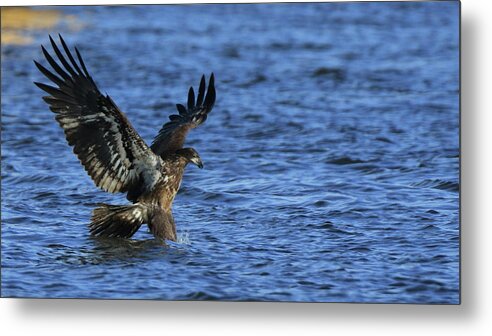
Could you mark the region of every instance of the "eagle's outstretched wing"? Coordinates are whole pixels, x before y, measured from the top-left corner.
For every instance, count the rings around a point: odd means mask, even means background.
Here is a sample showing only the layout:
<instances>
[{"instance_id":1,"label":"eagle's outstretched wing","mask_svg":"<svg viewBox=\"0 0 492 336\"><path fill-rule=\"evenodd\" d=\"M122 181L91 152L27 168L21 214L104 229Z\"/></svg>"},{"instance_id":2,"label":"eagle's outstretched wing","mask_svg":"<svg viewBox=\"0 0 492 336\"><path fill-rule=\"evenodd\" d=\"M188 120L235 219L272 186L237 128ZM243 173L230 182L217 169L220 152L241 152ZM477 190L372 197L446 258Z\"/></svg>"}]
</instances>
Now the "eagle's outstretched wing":
<instances>
[{"instance_id":1,"label":"eagle's outstretched wing","mask_svg":"<svg viewBox=\"0 0 492 336\"><path fill-rule=\"evenodd\" d=\"M60 40L67 57L68 61L50 36L50 40L59 62L58 64L42 45L42 50L46 59L55 72L52 72L34 60L39 70L58 87L35 82L37 86L50 95L42 98L49 104L51 110L56 114L56 119L64 131L68 142L86 170L97 186L108 192L124 192L130 190L140 181L144 183L144 188L151 189L160 177L160 158L153 153L131 125L126 117L118 108L109 96L102 95L87 70L79 51L75 48L78 64L60 35Z\"/></svg>"},{"instance_id":2,"label":"eagle's outstretched wing","mask_svg":"<svg viewBox=\"0 0 492 336\"><path fill-rule=\"evenodd\" d=\"M210 77L207 93L205 95L205 76L202 76L197 97L195 102L195 94L192 86L190 87L188 95L187 108L181 104L176 104L179 114L169 116L170 121L164 124L152 143L151 148L156 154L164 157L167 153L176 151L178 149L182 148L187 134L189 130L196 127L205 121L208 114L214 106L216 95L214 83L214 74L212 73Z\"/></svg>"}]
</instances>

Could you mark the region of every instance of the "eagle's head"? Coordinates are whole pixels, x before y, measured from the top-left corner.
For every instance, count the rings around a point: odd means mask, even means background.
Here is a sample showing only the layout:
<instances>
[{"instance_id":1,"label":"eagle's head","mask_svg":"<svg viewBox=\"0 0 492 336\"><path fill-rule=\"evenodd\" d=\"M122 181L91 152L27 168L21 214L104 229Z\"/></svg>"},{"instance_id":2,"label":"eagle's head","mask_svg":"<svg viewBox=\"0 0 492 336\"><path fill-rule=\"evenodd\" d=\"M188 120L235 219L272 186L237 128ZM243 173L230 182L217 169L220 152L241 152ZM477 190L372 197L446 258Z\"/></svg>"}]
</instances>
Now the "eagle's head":
<instances>
[{"instance_id":1,"label":"eagle's head","mask_svg":"<svg viewBox=\"0 0 492 336\"><path fill-rule=\"evenodd\" d=\"M190 163L189 162L193 163L199 167L200 169L203 168L203 163L199 155L195 149L191 148L184 148L177 151L176 150L176 154L186 159L186 163Z\"/></svg>"}]
</instances>

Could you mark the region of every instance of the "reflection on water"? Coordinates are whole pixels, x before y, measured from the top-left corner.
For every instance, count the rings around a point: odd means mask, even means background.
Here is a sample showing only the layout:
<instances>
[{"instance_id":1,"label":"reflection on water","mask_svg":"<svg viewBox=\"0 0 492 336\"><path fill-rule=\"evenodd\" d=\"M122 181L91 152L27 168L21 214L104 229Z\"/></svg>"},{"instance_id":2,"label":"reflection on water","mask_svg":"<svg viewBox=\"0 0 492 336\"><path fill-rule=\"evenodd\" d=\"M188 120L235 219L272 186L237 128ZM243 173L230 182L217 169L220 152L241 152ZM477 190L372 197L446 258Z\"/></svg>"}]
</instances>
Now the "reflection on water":
<instances>
[{"instance_id":1,"label":"reflection on water","mask_svg":"<svg viewBox=\"0 0 492 336\"><path fill-rule=\"evenodd\" d=\"M40 31L45 31L52 29L58 25L63 24L68 25L72 30L82 28L81 23L77 21L73 15L65 15L58 10L52 9L44 9L41 7L36 8L24 7L1 7L1 40L2 44L26 45L34 42L35 38L33 35Z\"/></svg>"},{"instance_id":2,"label":"reflection on water","mask_svg":"<svg viewBox=\"0 0 492 336\"><path fill-rule=\"evenodd\" d=\"M167 243L154 239L136 240L99 238L89 237L90 241L87 246L83 246L76 248L70 246L66 246L62 244L50 244L45 247L54 251L51 252L59 255L54 259L65 264L83 265L87 264L100 265L109 264L116 261L131 262L135 263L144 262L153 258L157 255L165 255L167 251L171 248Z\"/></svg>"},{"instance_id":3,"label":"reflection on water","mask_svg":"<svg viewBox=\"0 0 492 336\"><path fill-rule=\"evenodd\" d=\"M31 39L29 44L10 43L2 34L2 210L2 296L20 297L140 298L145 299L457 303L459 299L459 169L458 2L393 3L366 3L97 7L88 6L24 9L24 24L43 11L51 25L15 30ZM90 238L86 226L95 203L126 203L124 196L98 192L63 139L63 134L32 82L43 80L31 61L42 58L39 44L48 42L47 34L62 33L70 44L77 44L101 90L110 94L148 143L178 103L184 103L189 85L197 85L202 73L216 73L218 103L205 124L190 134L188 145L197 149L205 163L204 170L188 168L174 208L180 243L163 243L153 239L145 226L130 240ZM74 16L84 29L69 24Z\"/></svg>"}]
</instances>

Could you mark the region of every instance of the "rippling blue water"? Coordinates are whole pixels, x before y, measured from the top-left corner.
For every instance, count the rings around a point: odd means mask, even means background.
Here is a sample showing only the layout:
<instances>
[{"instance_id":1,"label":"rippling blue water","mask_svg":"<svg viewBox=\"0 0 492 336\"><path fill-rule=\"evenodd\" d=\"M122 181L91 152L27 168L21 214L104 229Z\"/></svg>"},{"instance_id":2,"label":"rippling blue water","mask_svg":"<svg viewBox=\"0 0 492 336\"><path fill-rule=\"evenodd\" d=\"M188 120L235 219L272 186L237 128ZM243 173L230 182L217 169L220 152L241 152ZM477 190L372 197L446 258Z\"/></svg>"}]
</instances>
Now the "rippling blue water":
<instances>
[{"instance_id":1,"label":"rippling blue water","mask_svg":"<svg viewBox=\"0 0 492 336\"><path fill-rule=\"evenodd\" d=\"M2 297L47 297L312 301L435 303L459 303L459 4L455 2L423 3L355 3L125 7L57 7L66 14L75 15L80 25L64 23L52 31L34 32L35 43L27 46L2 45ZM96 202L126 203L124 197L99 192L78 162L33 82L43 80L31 61L42 58L39 44L47 44L47 34L59 33L80 49L98 85L117 102L146 141L150 142L177 102L184 103L189 85L197 85L202 73L216 73L218 101L207 122L189 135L188 144L197 149L204 161L205 169L188 168L173 209L181 242L162 246L143 227L132 240L90 238L86 224Z\"/></svg>"}]
</instances>

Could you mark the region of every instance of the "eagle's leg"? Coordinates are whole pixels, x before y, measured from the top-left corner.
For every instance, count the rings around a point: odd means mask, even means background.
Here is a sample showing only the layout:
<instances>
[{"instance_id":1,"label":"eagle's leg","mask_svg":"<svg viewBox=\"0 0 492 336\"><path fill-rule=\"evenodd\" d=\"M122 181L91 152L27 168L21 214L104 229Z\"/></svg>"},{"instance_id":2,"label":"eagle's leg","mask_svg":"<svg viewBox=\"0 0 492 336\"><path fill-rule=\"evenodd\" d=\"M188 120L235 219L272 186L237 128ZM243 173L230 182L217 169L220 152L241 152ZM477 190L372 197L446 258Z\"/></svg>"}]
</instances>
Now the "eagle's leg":
<instances>
[{"instance_id":1,"label":"eagle's leg","mask_svg":"<svg viewBox=\"0 0 492 336\"><path fill-rule=\"evenodd\" d=\"M99 204L99 207L93 210L93 214L89 226L91 234L97 236L130 238L140 227L143 223L147 222L148 216L148 209L145 205L138 203L131 205L122 205L122 206L103 204Z\"/></svg>"},{"instance_id":2,"label":"eagle's leg","mask_svg":"<svg viewBox=\"0 0 492 336\"><path fill-rule=\"evenodd\" d=\"M176 241L177 239L176 227L174 221L171 211L167 211L159 207L155 207L149 215L149 219L148 224L149 228L152 233L156 238L165 239L173 241Z\"/></svg>"}]
</instances>

